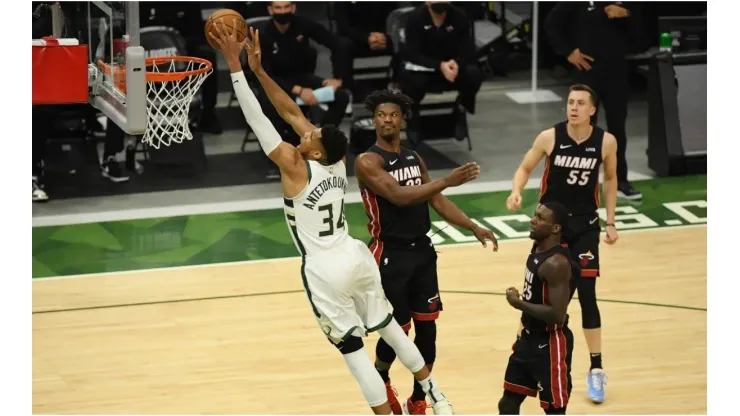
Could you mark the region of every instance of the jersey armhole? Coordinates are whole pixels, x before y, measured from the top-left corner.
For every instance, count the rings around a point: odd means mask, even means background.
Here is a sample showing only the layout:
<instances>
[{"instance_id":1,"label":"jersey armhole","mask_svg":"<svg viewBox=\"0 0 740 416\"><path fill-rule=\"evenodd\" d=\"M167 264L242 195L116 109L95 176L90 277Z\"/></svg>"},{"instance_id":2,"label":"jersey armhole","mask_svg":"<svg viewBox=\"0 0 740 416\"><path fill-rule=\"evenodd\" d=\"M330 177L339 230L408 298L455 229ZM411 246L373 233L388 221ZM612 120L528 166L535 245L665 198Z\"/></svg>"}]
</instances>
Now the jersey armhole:
<instances>
[{"instance_id":1,"label":"jersey armhole","mask_svg":"<svg viewBox=\"0 0 740 416\"><path fill-rule=\"evenodd\" d=\"M284 195L283 196L284 199L293 201L294 200L298 199L304 196L308 189L311 182L312 177L312 173L309 161L307 160L303 160L306 164L307 172L307 181L303 189L295 196L289 198Z\"/></svg>"},{"instance_id":2,"label":"jersey armhole","mask_svg":"<svg viewBox=\"0 0 740 416\"><path fill-rule=\"evenodd\" d=\"M552 158L552 157L555 152L557 148L558 142L558 136L559 136L558 132L559 124L557 124L552 127L553 131L553 141L552 146L549 153L548 154L546 150L544 153L545 153L545 158L548 159Z\"/></svg>"}]
</instances>

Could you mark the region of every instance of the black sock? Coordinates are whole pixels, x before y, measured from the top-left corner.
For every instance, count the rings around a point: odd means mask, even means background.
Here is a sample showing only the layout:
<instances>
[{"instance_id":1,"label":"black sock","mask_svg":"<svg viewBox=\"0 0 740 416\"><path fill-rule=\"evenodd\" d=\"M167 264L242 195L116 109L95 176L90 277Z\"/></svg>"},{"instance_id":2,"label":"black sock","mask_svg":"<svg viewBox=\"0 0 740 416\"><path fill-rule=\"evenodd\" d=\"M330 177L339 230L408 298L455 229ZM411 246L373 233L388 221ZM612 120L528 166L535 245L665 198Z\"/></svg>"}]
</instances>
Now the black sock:
<instances>
[{"instance_id":1,"label":"black sock","mask_svg":"<svg viewBox=\"0 0 740 416\"><path fill-rule=\"evenodd\" d=\"M593 354L592 352L590 355L591 363L591 369L597 368L600 369L602 368L602 354L600 353Z\"/></svg>"},{"instance_id":2,"label":"black sock","mask_svg":"<svg viewBox=\"0 0 740 416\"><path fill-rule=\"evenodd\" d=\"M423 388L417 380L414 380L413 391L411 398L412 401L426 400L426 395L423 389Z\"/></svg>"},{"instance_id":3,"label":"black sock","mask_svg":"<svg viewBox=\"0 0 740 416\"><path fill-rule=\"evenodd\" d=\"M384 370L378 369L376 366L376 369L380 375L384 383L388 383L390 381L389 376L389 370Z\"/></svg>"}]
</instances>

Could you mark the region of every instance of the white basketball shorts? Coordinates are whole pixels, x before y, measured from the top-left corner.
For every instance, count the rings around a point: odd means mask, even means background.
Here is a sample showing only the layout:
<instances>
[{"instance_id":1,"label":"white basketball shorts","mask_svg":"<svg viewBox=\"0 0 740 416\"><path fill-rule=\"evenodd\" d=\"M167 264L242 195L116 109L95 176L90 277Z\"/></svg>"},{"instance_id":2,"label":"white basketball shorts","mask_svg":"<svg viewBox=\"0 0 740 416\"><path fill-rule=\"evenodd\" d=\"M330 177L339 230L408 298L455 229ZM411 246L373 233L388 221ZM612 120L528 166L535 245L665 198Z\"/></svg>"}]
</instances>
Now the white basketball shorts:
<instances>
[{"instance_id":1,"label":"white basketball shorts","mask_svg":"<svg viewBox=\"0 0 740 416\"><path fill-rule=\"evenodd\" d=\"M304 285L315 316L322 330L332 342L338 343L349 336L366 337L369 333L384 327L393 319L389 305L382 288L380 274L375 260L367 246L357 239L349 238L347 243L328 251L307 257L302 267L302 276Z\"/></svg>"}]
</instances>

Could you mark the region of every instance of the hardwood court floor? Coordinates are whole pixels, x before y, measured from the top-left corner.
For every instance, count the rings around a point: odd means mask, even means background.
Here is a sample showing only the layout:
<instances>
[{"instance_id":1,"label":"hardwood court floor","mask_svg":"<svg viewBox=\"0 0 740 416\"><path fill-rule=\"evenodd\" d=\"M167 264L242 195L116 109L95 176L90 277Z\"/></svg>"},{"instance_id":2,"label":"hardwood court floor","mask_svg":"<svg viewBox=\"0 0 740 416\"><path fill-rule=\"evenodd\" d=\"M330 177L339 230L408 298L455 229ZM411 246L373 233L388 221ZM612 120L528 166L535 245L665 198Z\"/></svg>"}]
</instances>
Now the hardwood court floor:
<instances>
[{"instance_id":1,"label":"hardwood court floor","mask_svg":"<svg viewBox=\"0 0 740 416\"><path fill-rule=\"evenodd\" d=\"M298 414L371 414L339 354L325 339L314 320L301 285L298 258L285 260L33 281L33 413ZM616 247L602 246L602 276L597 285L603 324L604 362L609 378L606 402L598 407L586 401L585 376L589 364L577 300L570 305L571 323L576 341L573 364L574 389L568 409L570 414L706 413L706 226L623 233ZM519 317L501 295L508 286L522 286L524 261L532 242L525 241L502 244L498 254L474 245L439 247L439 272L445 309L438 324L438 359L434 373L459 414L495 414L502 389L502 378ZM402 399L411 394L411 377L397 361L391 375ZM526 400L522 413L543 414L536 400ZM377 334L365 342L373 356Z\"/></svg>"}]
</instances>

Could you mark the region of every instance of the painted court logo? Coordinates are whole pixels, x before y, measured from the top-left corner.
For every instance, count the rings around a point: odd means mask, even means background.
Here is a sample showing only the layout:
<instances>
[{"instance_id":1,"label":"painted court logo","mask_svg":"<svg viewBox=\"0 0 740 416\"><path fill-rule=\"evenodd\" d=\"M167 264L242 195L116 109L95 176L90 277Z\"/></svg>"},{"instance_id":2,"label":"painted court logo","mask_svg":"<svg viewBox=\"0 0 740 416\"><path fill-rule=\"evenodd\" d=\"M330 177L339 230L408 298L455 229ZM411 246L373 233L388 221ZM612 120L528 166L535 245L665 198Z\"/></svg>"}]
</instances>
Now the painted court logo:
<instances>
[{"instance_id":1,"label":"painted court logo","mask_svg":"<svg viewBox=\"0 0 740 416\"><path fill-rule=\"evenodd\" d=\"M579 255L580 262L579 262L581 267L584 267L588 265L589 261L593 260L595 257L589 250L588 252L580 254Z\"/></svg>"}]
</instances>

